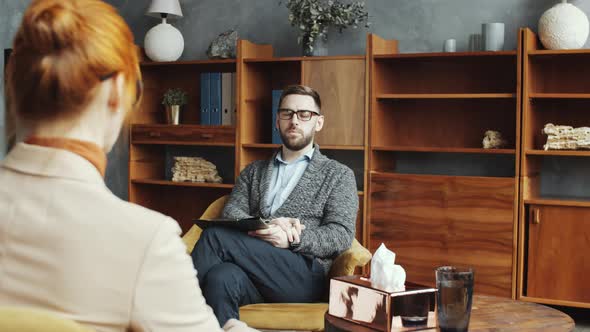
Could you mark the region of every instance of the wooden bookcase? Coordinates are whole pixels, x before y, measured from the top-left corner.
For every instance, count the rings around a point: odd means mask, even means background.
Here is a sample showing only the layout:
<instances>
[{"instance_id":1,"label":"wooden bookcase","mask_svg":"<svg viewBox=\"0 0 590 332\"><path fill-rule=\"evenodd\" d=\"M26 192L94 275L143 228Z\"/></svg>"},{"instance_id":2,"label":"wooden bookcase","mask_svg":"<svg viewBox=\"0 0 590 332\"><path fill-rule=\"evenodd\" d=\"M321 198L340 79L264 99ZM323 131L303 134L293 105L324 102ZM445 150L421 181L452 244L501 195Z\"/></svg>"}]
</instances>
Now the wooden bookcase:
<instances>
[{"instance_id":1,"label":"wooden bookcase","mask_svg":"<svg viewBox=\"0 0 590 332\"><path fill-rule=\"evenodd\" d=\"M172 216L180 223L185 232L192 224L191 220L200 215L209 204L220 196L229 194L240 171L253 160L268 159L280 145L271 144L272 120L272 89L281 89L290 84L303 84L311 86L319 92L322 98L322 111L326 119L325 127L315 138L323 153L351 167L355 173L359 192L360 209L357 218L357 239L362 240L362 224L364 209L366 126L366 56L308 57L294 57L284 58L274 57L271 45L258 45L245 40L239 40L236 60L219 60L161 63L143 63L141 67L145 86L141 107L131 118L129 200ZM237 72L237 105L236 126L199 126L200 85L200 72ZM201 155L215 164L224 180L223 184L193 183L178 183L170 181L171 155ZM172 87L184 88L191 98L181 114L181 125L165 125L160 99L165 90Z\"/></svg>"},{"instance_id":2,"label":"wooden bookcase","mask_svg":"<svg viewBox=\"0 0 590 332\"><path fill-rule=\"evenodd\" d=\"M210 61L192 61L161 63L147 62L141 64L144 86L144 93L140 107L130 115L129 180L129 201L136 203L171 216L178 221L184 232L192 226L191 220L200 215L212 201L219 197L230 193L234 183L235 176L236 126L200 126L200 72L235 72L237 68L236 60L212 60ZM190 156L202 156L216 165L223 180L223 184L174 182L170 181L171 177L172 157L177 155ZM188 104L182 109L180 121L181 125L165 125L165 115L161 100L164 93L168 88L181 88L188 93L189 99Z\"/></svg>"},{"instance_id":3,"label":"wooden bookcase","mask_svg":"<svg viewBox=\"0 0 590 332\"><path fill-rule=\"evenodd\" d=\"M366 244L373 253L382 242L397 253L397 263L405 267L408 280L433 285L434 269L442 265L469 265L476 269L476 292L514 298L516 286L516 245L520 123L519 56L517 51L487 52L398 54L396 41L370 35L367 48L371 83L370 96L368 167L369 171L366 234ZM489 150L481 148L484 132L489 129L500 131L510 142L506 148Z\"/></svg>"},{"instance_id":4,"label":"wooden bookcase","mask_svg":"<svg viewBox=\"0 0 590 332\"><path fill-rule=\"evenodd\" d=\"M590 247L590 190L581 184L590 180L587 169L590 165L590 151L578 150L542 150L547 138L542 132L544 125L548 123L578 127L590 125L590 50L544 50L534 32L529 29L522 29L523 69L523 118L521 164L521 179L519 259L519 278L518 297L522 300L550 304L590 308L590 286L584 279L590 272L590 265L587 252Z\"/></svg>"}]
</instances>

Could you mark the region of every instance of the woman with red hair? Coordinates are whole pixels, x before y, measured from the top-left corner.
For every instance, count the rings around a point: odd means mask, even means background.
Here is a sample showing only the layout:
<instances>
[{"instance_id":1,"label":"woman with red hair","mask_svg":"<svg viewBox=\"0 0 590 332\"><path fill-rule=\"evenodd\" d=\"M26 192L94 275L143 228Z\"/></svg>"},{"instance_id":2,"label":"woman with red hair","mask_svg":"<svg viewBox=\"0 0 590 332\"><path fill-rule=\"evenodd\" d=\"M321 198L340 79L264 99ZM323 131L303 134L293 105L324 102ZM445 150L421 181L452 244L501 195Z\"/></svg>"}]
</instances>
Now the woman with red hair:
<instances>
[{"instance_id":1,"label":"woman with red hair","mask_svg":"<svg viewBox=\"0 0 590 332\"><path fill-rule=\"evenodd\" d=\"M106 154L114 145L126 116L137 104L141 94L138 54L131 31L113 7L99 0L35 0L27 10L14 40L13 51L8 64L6 89L9 111L15 115L20 128L28 133L26 140L16 145L0 165L0 305L33 307L45 310L76 321L98 331L221 331L217 320L201 294L193 265L179 236L180 228L171 218L119 199L108 190L103 179L106 163ZM244 324L234 319L226 324L226 330L251 330Z\"/></svg>"}]
</instances>

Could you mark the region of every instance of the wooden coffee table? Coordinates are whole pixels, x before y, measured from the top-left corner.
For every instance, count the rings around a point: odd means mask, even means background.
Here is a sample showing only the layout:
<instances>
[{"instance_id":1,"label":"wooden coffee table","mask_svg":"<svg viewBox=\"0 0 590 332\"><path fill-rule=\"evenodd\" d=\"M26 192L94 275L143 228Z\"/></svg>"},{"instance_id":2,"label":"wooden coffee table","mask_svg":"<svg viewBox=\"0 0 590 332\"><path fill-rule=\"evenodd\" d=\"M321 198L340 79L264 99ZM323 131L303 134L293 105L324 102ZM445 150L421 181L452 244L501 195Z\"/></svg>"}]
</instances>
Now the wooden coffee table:
<instances>
[{"instance_id":1,"label":"wooden coffee table","mask_svg":"<svg viewBox=\"0 0 590 332\"><path fill-rule=\"evenodd\" d=\"M475 295L470 320L469 331L557 331L572 331L575 325L574 321L568 315L557 310L543 305L492 296ZM355 331L356 332L374 332L375 330L340 319L326 313L325 318L325 332ZM436 329L428 329L420 331L436 331Z\"/></svg>"}]
</instances>

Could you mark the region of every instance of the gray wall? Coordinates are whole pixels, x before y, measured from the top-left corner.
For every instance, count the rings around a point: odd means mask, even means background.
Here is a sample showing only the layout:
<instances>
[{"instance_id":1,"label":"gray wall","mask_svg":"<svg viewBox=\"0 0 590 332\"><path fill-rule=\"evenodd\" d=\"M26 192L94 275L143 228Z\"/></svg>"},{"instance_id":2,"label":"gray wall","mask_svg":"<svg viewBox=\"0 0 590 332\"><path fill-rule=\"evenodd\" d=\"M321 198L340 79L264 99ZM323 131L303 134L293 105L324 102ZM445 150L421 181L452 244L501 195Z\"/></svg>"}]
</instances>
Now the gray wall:
<instances>
[{"instance_id":1,"label":"gray wall","mask_svg":"<svg viewBox=\"0 0 590 332\"><path fill-rule=\"evenodd\" d=\"M369 29L347 30L341 35L334 31L330 32L328 46L330 55L365 54L365 37L368 32L375 33L386 39L398 39L401 52L418 52L441 51L443 40L455 37L459 51L468 49L468 35L481 32L481 22L504 22L506 26L505 49L515 49L517 29L525 25L536 30L538 17L559 0L365 0L372 24ZM286 7L279 5L279 0L180 0L184 15L182 19L172 22L184 34L185 48L182 59L206 59L205 52L211 40L220 33L230 28L237 29L241 38L257 43L268 43L273 45L276 56L296 56L301 54L300 47L296 44L297 30L288 24ZM107 170L107 183L114 193L127 199L127 178L128 136L125 128L116 147L109 155L109 166ZM143 37L149 28L157 24L159 20L143 15L151 0L107 0L117 7L132 29L139 45L143 44ZM4 48L9 47L18 22L28 0L0 0L0 38ZM590 0L575 0L571 2L590 14ZM4 118L4 98L0 96L0 119ZM3 130L3 120L0 120L0 138ZM0 140L0 149L5 143Z\"/></svg>"}]
</instances>

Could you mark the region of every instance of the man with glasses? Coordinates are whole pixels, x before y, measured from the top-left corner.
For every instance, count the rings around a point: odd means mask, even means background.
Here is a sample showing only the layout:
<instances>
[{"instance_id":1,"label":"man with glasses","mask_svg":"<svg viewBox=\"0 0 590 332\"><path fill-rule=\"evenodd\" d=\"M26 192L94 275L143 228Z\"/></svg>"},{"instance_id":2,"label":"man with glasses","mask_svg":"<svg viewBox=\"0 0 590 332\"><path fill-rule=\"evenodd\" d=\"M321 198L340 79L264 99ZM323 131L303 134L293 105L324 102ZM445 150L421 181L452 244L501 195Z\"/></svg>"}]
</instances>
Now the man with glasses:
<instances>
[{"instance_id":1,"label":"man with glasses","mask_svg":"<svg viewBox=\"0 0 590 332\"><path fill-rule=\"evenodd\" d=\"M239 318L239 306L263 302L316 302L322 300L328 285L327 274L334 258L350 247L355 233L355 224L358 208L357 188L354 175L350 168L321 154L319 147L314 141L315 133L322 129L325 119L321 112L321 102L319 94L309 87L298 85L286 87L280 98L276 124L279 130L283 144L270 160L254 161L241 172L223 212L224 217L237 219L255 217L270 219L271 228L246 233L226 228L209 228L205 229L192 254L200 285L206 299L222 325L230 318Z\"/></svg>"}]
</instances>

